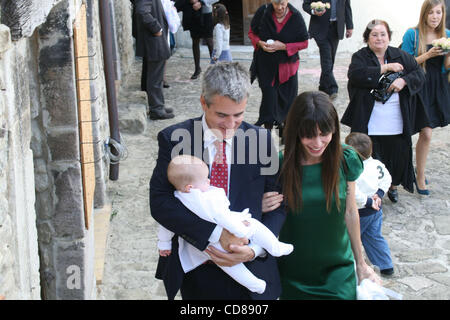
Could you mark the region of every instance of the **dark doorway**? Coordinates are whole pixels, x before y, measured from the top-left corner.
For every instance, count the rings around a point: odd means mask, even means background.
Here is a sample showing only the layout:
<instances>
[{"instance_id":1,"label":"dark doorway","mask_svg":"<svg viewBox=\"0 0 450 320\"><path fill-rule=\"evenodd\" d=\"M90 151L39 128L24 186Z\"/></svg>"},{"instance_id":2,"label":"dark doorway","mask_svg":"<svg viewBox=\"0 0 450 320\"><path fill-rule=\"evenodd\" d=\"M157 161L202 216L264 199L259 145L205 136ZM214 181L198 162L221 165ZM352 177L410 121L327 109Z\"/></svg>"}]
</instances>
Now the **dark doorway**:
<instances>
[{"instance_id":1,"label":"dark doorway","mask_svg":"<svg viewBox=\"0 0 450 320\"><path fill-rule=\"evenodd\" d=\"M229 14L231 27L230 34L230 45L244 45L243 23L243 19L242 0L222 0L218 2L226 6Z\"/></svg>"}]
</instances>

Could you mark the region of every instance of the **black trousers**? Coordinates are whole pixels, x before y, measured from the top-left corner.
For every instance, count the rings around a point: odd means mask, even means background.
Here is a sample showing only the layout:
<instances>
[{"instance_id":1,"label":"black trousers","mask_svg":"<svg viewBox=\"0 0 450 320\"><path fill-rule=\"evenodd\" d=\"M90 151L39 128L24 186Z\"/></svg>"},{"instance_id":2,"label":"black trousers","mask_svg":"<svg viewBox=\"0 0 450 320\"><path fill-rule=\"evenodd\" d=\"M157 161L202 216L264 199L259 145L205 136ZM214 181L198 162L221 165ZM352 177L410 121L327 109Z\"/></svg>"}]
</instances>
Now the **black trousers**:
<instances>
[{"instance_id":1,"label":"black trousers","mask_svg":"<svg viewBox=\"0 0 450 320\"><path fill-rule=\"evenodd\" d=\"M282 84L279 84L278 77L278 72L276 75L276 80L273 87L269 85L270 86L261 87L262 95L262 99L259 111L259 117L256 125L269 124L274 124L278 125L284 123L291 106L298 93L298 72L286 82Z\"/></svg>"},{"instance_id":2,"label":"black trousers","mask_svg":"<svg viewBox=\"0 0 450 320\"><path fill-rule=\"evenodd\" d=\"M165 60L159 61L147 61L144 56L142 65L141 84L141 90L146 91L147 95L149 110L151 112L158 111L162 111L164 107L165 103L163 92L163 82L164 72Z\"/></svg>"},{"instance_id":3,"label":"black trousers","mask_svg":"<svg viewBox=\"0 0 450 320\"><path fill-rule=\"evenodd\" d=\"M319 90L323 91L330 95L338 91L338 86L333 73L334 66L336 53L339 41L337 30L337 22L330 22L329 27L328 34L326 38L322 39L315 39L316 43L319 48L321 69L321 73L319 85Z\"/></svg>"},{"instance_id":4,"label":"black trousers","mask_svg":"<svg viewBox=\"0 0 450 320\"><path fill-rule=\"evenodd\" d=\"M239 284L217 266L214 264L204 264L185 274L180 291L183 300L250 300L249 290Z\"/></svg>"}]
</instances>

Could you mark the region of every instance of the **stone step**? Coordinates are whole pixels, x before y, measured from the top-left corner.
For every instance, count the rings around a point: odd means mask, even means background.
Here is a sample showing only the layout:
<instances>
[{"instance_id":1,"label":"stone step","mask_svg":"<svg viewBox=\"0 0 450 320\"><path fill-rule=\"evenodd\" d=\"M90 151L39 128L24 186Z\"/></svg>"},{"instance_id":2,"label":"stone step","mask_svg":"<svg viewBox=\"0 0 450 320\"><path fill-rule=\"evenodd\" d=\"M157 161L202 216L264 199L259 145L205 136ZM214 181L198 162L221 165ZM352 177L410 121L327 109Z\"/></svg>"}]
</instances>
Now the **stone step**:
<instances>
[{"instance_id":1,"label":"stone step","mask_svg":"<svg viewBox=\"0 0 450 320\"><path fill-rule=\"evenodd\" d=\"M130 104L126 104L122 102L118 104L119 129L121 133L134 134L141 134L145 131L147 124L147 108L145 104L135 104L137 103Z\"/></svg>"}]
</instances>

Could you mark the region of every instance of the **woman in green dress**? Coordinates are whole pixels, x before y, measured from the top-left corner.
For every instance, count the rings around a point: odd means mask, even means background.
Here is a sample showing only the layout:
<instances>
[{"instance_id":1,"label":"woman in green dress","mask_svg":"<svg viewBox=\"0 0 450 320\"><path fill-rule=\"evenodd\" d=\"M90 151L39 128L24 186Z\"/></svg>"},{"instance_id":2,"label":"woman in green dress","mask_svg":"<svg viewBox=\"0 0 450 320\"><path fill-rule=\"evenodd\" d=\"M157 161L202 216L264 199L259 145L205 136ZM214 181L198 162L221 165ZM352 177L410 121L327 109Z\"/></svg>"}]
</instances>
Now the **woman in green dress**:
<instances>
[{"instance_id":1,"label":"woman in green dress","mask_svg":"<svg viewBox=\"0 0 450 320\"><path fill-rule=\"evenodd\" d=\"M287 204L288 212L286 220L280 234L280 240L294 245L294 252L278 259L282 285L282 293L280 299L356 299L357 274L359 280L368 278L381 285L380 279L364 260L362 252L358 211L355 200L355 181L363 170L363 162L352 148L341 144L338 115L333 105L326 94L322 92L304 92L295 99L287 117L285 133L285 149L282 158L281 174L284 198Z\"/></svg>"}]
</instances>

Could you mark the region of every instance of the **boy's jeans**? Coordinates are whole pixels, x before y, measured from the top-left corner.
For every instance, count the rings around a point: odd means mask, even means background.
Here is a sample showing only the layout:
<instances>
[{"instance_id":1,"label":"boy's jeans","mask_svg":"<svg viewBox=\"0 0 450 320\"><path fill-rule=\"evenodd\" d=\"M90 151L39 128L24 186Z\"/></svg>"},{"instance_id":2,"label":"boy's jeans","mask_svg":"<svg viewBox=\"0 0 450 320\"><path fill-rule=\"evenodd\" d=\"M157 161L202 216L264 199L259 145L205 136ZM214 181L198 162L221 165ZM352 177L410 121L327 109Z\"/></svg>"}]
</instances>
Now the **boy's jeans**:
<instances>
[{"instance_id":1,"label":"boy's jeans","mask_svg":"<svg viewBox=\"0 0 450 320\"><path fill-rule=\"evenodd\" d=\"M360 217L361 240L367 255L369 259L372 264L378 266L381 270L388 269L393 267L390 250L388 245L381 232L382 224L382 208L376 213L368 216Z\"/></svg>"}]
</instances>

